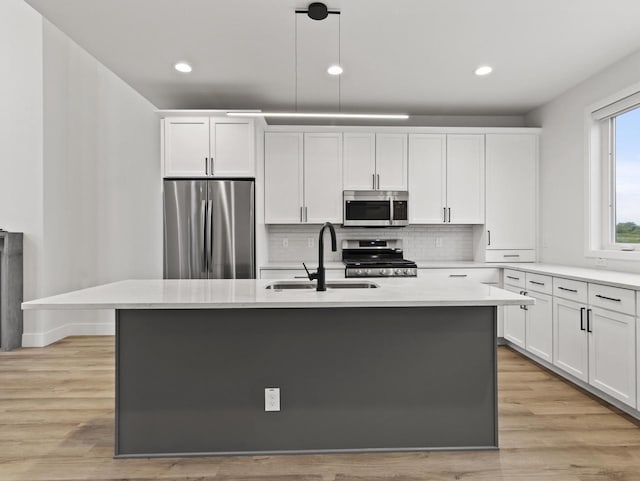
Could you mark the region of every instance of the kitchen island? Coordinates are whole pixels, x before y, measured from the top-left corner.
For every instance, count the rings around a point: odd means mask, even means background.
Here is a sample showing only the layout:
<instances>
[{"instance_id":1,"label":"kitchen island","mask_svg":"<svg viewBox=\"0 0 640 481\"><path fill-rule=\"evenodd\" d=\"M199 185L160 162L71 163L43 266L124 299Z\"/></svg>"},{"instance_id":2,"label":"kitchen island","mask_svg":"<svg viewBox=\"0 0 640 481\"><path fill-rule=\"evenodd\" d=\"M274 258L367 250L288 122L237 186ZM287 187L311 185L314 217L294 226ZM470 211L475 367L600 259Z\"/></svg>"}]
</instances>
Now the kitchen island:
<instances>
[{"instance_id":1,"label":"kitchen island","mask_svg":"<svg viewBox=\"0 0 640 481\"><path fill-rule=\"evenodd\" d=\"M496 449L497 443L496 306L533 304L533 299L485 285L458 279L438 283L415 278L375 279L376 288L343 288L329 285L326 292L297 288L295 280L285 290L274 289L274 280L157 280L123 281L24 303L23 309L114 309L116 313L116 457L313 452L391 451L445 449ZM266 390L279 387L279 411L266 411Z\"/></svg>"}]
</instances>

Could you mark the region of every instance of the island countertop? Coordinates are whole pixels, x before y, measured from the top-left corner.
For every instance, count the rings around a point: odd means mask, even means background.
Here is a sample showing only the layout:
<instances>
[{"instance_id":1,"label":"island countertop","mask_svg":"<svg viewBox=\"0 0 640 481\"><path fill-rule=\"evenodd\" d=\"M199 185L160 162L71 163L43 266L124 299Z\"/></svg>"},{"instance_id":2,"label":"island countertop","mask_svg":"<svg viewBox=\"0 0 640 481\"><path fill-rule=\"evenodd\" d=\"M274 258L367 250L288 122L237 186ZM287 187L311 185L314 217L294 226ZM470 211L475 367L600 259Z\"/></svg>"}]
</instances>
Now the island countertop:
<instances>
[{"instance_id":1,"label":"island countertop","mask_svg":"<svg viewBox=\"0 0 640 481\"><path fill-rule=\"evenodd\" d=\"M49 309L213 309L236 308L296 308L339 307L406 307L534 305L534 299L491 286L461 279L441 280L437 281L417 278L376 278L369 280L377 284L379 288L347 289L330 289L324 292L308 289L278 291L266 288L274 280L125 280L26 302L21 305L24 310Z\"/></svg>"}]
</instances>

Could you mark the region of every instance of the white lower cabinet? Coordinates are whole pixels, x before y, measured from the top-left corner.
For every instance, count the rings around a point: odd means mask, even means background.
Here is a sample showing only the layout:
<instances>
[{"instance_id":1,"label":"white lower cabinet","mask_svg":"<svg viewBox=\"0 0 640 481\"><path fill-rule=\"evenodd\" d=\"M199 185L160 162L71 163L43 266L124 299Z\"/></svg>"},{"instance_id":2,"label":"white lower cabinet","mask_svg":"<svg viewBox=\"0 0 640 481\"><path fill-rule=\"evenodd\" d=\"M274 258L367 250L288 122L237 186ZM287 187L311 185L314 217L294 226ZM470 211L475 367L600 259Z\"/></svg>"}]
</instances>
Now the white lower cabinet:
<instances>
[{"instance_id":1,"label":"white lower cabinet","mask_svg":"<svg viewBox=\"0 0 640 481\"><path fill-rule=\"evenodd\" d=\"M587 325L589 341L589 384L617 399L636 408L636 321L634 317L628 315L597 308L589 308L587 312Z\"/></svg>"},{"instance_id":2,"label":"white lower cabinet","mask_svg":"<svg viewBox=\"0 0 640 481\"><path fill-rule=\"evenodd\" d=\"M575 377L585 382L589 381L588 370L589 357L588 352L588 342L586 326L586 307L582 304L564 299L554 298L553 303L553 364Z\"/></svg>"},{"instance_id":3,"label":"white lower cabinet","mask_svg":"<svg viewBox=\"0 0 640 481\"><path fill-rule=\"evenodd\" d=\"M503 316L504 328L504 338L525 350L526 322L526 310L521 306L504 306ZM520 294L524 291L517 287L505 286L504 289L511 292Z\"/></svg>"},{"instance_id":4,"label":"white lower cabinet","mask_svg":"<svg viewBox=\"0 0 640 481\"><path fill-rule=\"evenodd\" d=\"M535 298L536 302L534 305L528 306L525 312L525 318L526 332L525 337L526 341L525 345L525 349L540 358L550 363L552 362L553 354L553 326L552 322L553 312L552 296L533 292L526 292L527 296Z\"/></svg>"}]
</instances>

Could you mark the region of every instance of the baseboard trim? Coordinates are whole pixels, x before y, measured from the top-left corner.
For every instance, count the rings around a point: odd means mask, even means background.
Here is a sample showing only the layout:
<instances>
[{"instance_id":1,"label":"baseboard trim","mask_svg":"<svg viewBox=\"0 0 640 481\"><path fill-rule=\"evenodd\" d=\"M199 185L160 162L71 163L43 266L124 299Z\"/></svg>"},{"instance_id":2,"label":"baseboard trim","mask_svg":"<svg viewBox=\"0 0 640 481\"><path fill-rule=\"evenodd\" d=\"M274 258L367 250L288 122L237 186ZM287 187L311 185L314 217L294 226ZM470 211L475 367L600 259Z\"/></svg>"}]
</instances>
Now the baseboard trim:
<instances>
[{"instance_id":1,"label":"baseboard trim","mask_svg":"<svg viewBox=\"0 0 640 481\"><path fill-rule=\"evenodd\" d=\"M24 333L22 337L22 347L43 347L51 344L69 336L84 336L107 335L115 335L115 323L111 322L109 323L74 323L66 324L42 333Z\"/></svg>"}]
</instances>

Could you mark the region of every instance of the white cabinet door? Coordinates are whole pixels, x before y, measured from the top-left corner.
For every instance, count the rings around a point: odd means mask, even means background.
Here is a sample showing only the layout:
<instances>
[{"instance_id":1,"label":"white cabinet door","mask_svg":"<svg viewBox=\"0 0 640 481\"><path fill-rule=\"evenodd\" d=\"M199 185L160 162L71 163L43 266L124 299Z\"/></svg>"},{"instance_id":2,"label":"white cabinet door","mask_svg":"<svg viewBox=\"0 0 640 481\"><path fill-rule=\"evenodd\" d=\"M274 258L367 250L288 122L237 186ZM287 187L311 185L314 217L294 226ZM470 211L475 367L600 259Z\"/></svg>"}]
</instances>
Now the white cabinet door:
<instances>
[{"instance_id":1,"label":"white cabinet door","mask_svg":"<svg viewBox=\"0 0 640 481\"><path fill-rule=\"evenodd\" d=\"M526 325L526 311L519 306L504 306L503 316L504 318L504 338L524 349L525 347ZM521 293L521 289L506 286L505 290L516 293Z\"/></svg>"},{"instance_id":2,"label":"white cabinet door","mask_svg":"<svg viewBox=\"0 0 640 481\"><path fill-rule=\"evenodd\" d=\"M410 199L409 204L409 215L411 224L432 224L445 222L446 192L446 135L430 134L410 134L409 139L409 174L408 187Z\"/></svg>"},{"instance_id":3,"label":"white cabinet door","mask_svg":"<svg viewBox=\"0 0 640 481\"><path fill-rule=\"evenodd\" d=\"M303 197L303 135L299 133L293 133L267 132L265 136L264 156L265 168L265 224L296 224L302 222Z\"/></svg>"},{"instance_id":4,"label":"white cabinet door","mask_svg":"<svg viewBox=\"0 0 640 481\"><path fill-rule=\"evenodd\" d=\"M209 145L209 117L183 117L179 118L164 118L164 177L185 177L204 176L208 174Z\"/></svg>"},{"instance_id":5,"label":"white cabinet door","mask_svg":"<svg viewBox=\"0 0 640 481\"><path fill-rule=\"evenodd\" d=\"M553 364L575 377L585 382L589 382L588 369L588 340L586 326L586 306L582 304L554 297L553 302Z\"/></svg>"},{"instance_id":6,"label":"white cabinet door","mask_svg":"<svg viewBox=\"0 0 640 481\"><path fill-rule=\"evenodd\" d=\"M340 133L306 133L304 137L304 192L305 222L317 224L327 222L342 223L342 139Z\"/></svg>"},{"instance_id":7,"label":"white cabinet door","mask_svg":"<svg viewBox=\"0 0 640 481\"><path fill-rule=\"evenodd\" d=\"M407 134L376 134L376 164L377 186L378 190L407 190L407 165L408 161L407 156Z\"/></svg>"},{"instance_id":8,"label":"white cabinet door","mask_svg":"<svg viewBox=\"0 0 640 481\"><path fill-rule=\"evenodd\" d=\"M252 119L220 117L212 117L210 121L210 154L213 166L213 175L223 177L255 177L254 128L254 124Z\"/></svg>"},{"instance_id":9,"label":"white cabinet door","mask_svg":"<svg viewBox=\"0 0 640 481\"><path fill-rule=\"evenodd\" d=\"M447 135L447 170L446 174L447 196L447 207L449 214L449 222L456 224L483 224L485 211L484 194L485 170L484 143L484 135L469 134L471 135L461 135Z\"/></svg>"},{"instance_id":10,"label":"white cabinet door","mask_svg":"<svg viewBox=\"0 0 640 481\"><path fill-rule=\"evenodd\" d=\"M590 308L589 337L589 383L595 387L630 406L636 407L636 367L635 334L636 322L634 317L597 308Z\"/></svg>"},{"instance_id":11,"label":"white cabinet door","mask_svg":"<svg viewBox=\"0 0 640 481\"><path fill-rule=\"evenodd\" d=\"M535 229L536 225L536 172L538 144L537 136L528 134L488 134L486 138L486 228L490 233L490 241L486 249L536 249Z\"/></svg>"},{"instance_id":12,"label":"white cabinet door","mask_svg":"<svg viewBox=\"0 0 640 481\"><path fill-rule=\"evenodd\" d=\"M375 167L375 134L371 133L343 133L343 190L373 190L376 188Z\"/></svg>"},{"instance_id":13,"label":"white cabinet door","mask_svg":"<svg viewBox=\"0 0 640 481\"><path fill-rule=\"evenodd\" d=\"M538 357L550 363L552 362L553 344L553 313L552 296L538 293L527 292L527 295L536 299L535 305L528 306L526 321L526 350Z\"/></svg>"}]
</instances>

